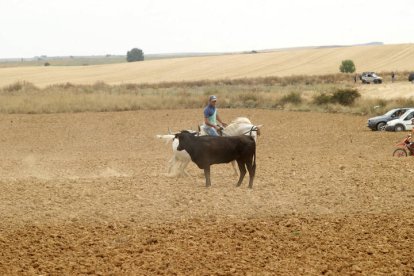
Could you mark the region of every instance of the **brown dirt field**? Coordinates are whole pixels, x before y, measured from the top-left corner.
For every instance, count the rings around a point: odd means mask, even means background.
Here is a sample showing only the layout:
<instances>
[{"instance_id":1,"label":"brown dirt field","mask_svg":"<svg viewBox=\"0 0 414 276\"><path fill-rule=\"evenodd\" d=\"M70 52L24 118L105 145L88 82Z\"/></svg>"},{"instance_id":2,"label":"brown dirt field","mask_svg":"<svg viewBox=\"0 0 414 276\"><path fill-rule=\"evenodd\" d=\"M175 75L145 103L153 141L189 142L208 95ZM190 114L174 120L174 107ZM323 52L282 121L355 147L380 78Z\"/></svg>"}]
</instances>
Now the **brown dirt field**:
<instances>
[{"instance_id":1,"label":"brown dirt field","mask_svg":"<svg viewBox=\"0 0 414 276\"><path fill-rule=\"evenodd\" d=\"M38 115L0 115L0 275L71 275L75 274L120 275L154 275L167 274L190 275L317 275L414 275L414 210L413 157L397 159L391 156L394 146L405 134L371 132L366 127L367 118L348 115L264 110L222 109L221 116L228 121L238 116L248 116L255 124L264 124L257 151L257 176L252 190L247 188L247 178L238 189L230 165L213 165L212 170L212 188L205 188L202 172L192 163L188 169L190 177L177 179L164 176L172 148L155 139L155 134L165 134L168 126L177 130L195 127L201 117L201 110L178 110Z\"/></svg>"}]
</instances>

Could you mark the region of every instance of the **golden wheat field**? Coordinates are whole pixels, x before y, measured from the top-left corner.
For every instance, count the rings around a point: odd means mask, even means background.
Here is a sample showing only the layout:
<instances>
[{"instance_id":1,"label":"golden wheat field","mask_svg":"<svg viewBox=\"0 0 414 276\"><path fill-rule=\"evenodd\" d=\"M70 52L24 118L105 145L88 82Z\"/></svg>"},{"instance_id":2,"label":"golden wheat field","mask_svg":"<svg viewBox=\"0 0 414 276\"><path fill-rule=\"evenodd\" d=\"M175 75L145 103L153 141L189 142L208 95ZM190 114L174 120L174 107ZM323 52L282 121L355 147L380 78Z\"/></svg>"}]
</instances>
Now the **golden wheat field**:
<instances>
[{"instance_id":1,"label":"golden wheat field","mask_svg":"<svg viewBox=\"0 0 414 276\"><path fill-rule=\"evenodd\" d=\"M28 81L40 87L58 83L92 84L98 81L103 81L109 84L175 82L220 79L247 78L273 76L310 75L318 75L338 73L342 60L350 59L354 61L358 72L369 71L404 71L413 70L414 58L414 44L401 44L397 45L362 46L323 48L293 49L283 50L265 53L247 54L239 54L203 57L180 58L159 60L152 60L140 62L103 65L59 67L60 66L0 68L0 87L8 85L17 81Z\"/></svg>"},{"instance_id":2,"label":"golden wheat field","mask_svg":"<svg viewBox=\"0 0 414 276\"><path fill-rule=\"evenodd\" d=\"M246 181L237 189L230 164L212 166L212 187L205 189L203 173L192 163L187 170L191 176L184 178L169 178L165 176L168 161L172 153L171 147L154 138L156 134L165 134L169 126L174 130L194 128L202 114L198 109L176 110L28 115L1 115L0 123L0 274L7 275L260 275L414 275L414 210L413 157L396 159L391 156L394 146L405 134L368 131L365 125L367 117L336 114L249 109L220 109L221 117L227 121L239 116L247 116L255 124L264 124L257 146L257 175L253 189L248 189Z\"/></svg>"}]
</instances>

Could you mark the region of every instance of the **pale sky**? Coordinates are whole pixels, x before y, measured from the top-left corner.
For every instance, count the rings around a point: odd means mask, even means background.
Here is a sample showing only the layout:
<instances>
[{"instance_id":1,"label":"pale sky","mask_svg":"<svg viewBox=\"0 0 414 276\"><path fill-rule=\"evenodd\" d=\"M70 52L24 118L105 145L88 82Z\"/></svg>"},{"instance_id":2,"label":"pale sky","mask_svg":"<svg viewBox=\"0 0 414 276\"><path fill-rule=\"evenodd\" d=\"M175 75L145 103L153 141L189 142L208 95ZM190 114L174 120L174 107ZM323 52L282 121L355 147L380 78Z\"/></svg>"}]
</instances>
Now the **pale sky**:
<instances>
[{"instance_id":1,"label":"pale sky","mask_svg":"<svg viewBox=\"0 0 414 276\"><path fill-rule=\"evenodd\" d=\"M395 0L391 1L369 0L253 0L77 0L0 0L0 58L15 58L45 55L50 56L123 54L135 47L142 49L145 54L191 52L231 52L306 46L339 45L349 45L377 41L389 44L414 43L414 13L413 0Z\"/></svg>"}]
</instances>

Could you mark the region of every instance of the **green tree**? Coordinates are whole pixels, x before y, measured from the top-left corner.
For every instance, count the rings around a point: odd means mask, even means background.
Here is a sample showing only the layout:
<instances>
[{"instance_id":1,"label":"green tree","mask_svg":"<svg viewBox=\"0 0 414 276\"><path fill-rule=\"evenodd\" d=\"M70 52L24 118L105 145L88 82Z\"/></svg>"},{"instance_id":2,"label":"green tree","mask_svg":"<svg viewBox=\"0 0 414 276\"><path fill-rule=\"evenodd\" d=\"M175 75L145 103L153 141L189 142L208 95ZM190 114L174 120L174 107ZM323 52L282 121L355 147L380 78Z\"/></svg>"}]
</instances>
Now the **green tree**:
<instances>
[{"instance_id":1,"label":"green tree","mask_svg":"<svg viewBox=\"0 0 414 276\"><path fill-rule=\"evenodd\" d=\"M144 59L144 54L142 50L137 48L133 48L133 49L127 52L127 60L128 62L143 61Z\"/></svg>"},{"instance_id":2,"label":"green tree","mask_svg":"<svg viewBox=\"0 0 414 276\"><path fill-rule=\"evenodd\" d=\"M354 62L351 60L343 60L339 68L341 73L352 73L356 70Z\"/></svg>"}]
</instances>

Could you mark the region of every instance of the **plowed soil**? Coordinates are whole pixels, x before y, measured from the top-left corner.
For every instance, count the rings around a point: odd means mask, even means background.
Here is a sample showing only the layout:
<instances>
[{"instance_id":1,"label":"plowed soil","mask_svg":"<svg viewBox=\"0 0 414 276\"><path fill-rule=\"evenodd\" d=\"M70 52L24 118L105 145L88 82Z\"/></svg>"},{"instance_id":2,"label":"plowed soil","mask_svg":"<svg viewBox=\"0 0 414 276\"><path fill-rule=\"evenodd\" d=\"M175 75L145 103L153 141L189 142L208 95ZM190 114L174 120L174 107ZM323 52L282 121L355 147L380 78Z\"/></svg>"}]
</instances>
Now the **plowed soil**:
<instances>
[{"instance_id":1,"label":"plowed soil","mask_svg":"<svg viewBox=\"0 0 414 276\"><path fill-rule=\"evenodd\" d=\"M247 178L239 189L235 187L236 179L229 164L212 166L212 187L206 188L202 172L192 162L187 169L191 176L184 178L166 178L167 163L172 154L171 146L155 139L155 134L166 134L169 126L174 130L194 128L203 116L200 110L153 111L35 115L0 115L0 275L72 275L76 274L119 275L154 275L167 274L190 275L354 275L414 275L414 158L392 158L393 147L406 133L373 132L366 128L366 117L348 115L264 110L221 110L221 117L228 121L239 116L247 116L254 124L264 124L257 146L257 175L253 189L247 189Z\"/></svg>"}]
</instances>

